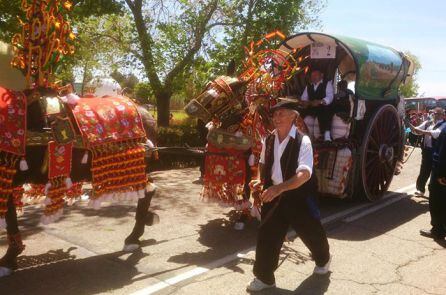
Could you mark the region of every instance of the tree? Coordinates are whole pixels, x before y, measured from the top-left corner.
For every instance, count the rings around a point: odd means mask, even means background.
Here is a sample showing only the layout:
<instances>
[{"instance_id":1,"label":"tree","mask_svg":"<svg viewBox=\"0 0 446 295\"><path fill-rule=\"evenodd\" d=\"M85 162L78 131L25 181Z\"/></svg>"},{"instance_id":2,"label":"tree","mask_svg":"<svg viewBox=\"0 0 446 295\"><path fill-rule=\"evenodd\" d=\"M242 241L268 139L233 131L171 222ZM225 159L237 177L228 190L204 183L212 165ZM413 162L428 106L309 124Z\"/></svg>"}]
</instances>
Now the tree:
<instances>
[{"instance_id":1,"label":"tree","mask_svg":"<svg viewBox=\"0 0 446 295\"><path fill-rule=\"evenodd\" d=\"M236 65L240 66L245 56L245 52L244 47L248 45L251 41L255 41L259 40L268 33L277 30L288 36L307 28L310 24L314 27L319 27L318 14L325 5L325 1L315 0L284 0L280 1L258 0L239 0L234 2L234 5L229 7L224 28L224 36L223 41L217 44L211 51L212 60L218 63L216 67L222 71L228 60L235 59Z\"/></svg>"},{"instance_id":2,"label":"tree","mask_svg":"<svg viewBox=\"0 0 446 295\"><path fill-rule=\"evenodd\" d=\"M417 75L419 71L422 67L418 57L410 52L411 51L406 51L405 54L413 65L413 73L412 75L404 85L401 85L399 90L402 97L413 97L418 96L419 85L417 79Z\"/></svg>"},{"instance_id":3,"label":"tree","mask_svg":"<svg viewBox=\"0 0 446 295\"><path fill-rule=\"evenodd\" d=\"M173 91L173 85L175 81L192 61L202 46L203 41L209 29L209 23L219 7L220 0L200 1L173 1L166 5L163 1L125 0L133 18L138 38L140 54L136 54L144 66L145 73L149 81L157 103L158 113L157 121L160 126L169 126L169 106Z\"/></svg>"},{"instance_id":4,"label":"tree","mask_svg":"<svg viewBox=\"0 0 446 295\"><path fill-rule=\"evenodd\" d=\"M73 6L71 16L74 22L82 21L85 18L92 16L98 16L110 14L120 14L123 10L123 2L112 0L72 0ZM7 1L0 1L0 40L4 41L9 43L13 35L21 30L18 18L18 16L23 19L24 14L21 8L22 0L9 0ZM31 3L31 0L27 1Z\"/></svg>"},{"instance_id":5,"label":"tree","mask_svg":"<svg viewBox=\"0 0 446 295\"><path fill-rule=\"evenodd\" d=\"M169 110L171 98L179 99L178 94L189 98L193 97L213 74L222 73L225 65L234 57L240 63L244 56L243 46L273 30L278 29L288 34L304 28L309 24L317 24L317 15L326 0L284 0L280 1L260 0L105 0L98 1L85 0L74 1L72 16L78 38L78 53L72 58L68 58L62 68L66 71L62 76L70 78L70 71L83 80L98 72L120 70L127 68L127 72L139 71L147 78L158 108L158 123L162 126L169 125ZM2 6L8 9L5 15L0 16L0 32L7 19L13 22L21 0L13 0Z\"/></svg>"},{"instance_id":6,"label":"tree","mask_svg":"<svg viewBox=\"0 0 446 295\"><path fill-rule=\"evenodd\" d=\"M153 104L153 103L149 98L153 95L152 90L149 83L145 82L141 82L137 84L136 85L134 89L134 96L136 100L142 104L146 104L149 103Z\"/></svg>"}]
</instances>

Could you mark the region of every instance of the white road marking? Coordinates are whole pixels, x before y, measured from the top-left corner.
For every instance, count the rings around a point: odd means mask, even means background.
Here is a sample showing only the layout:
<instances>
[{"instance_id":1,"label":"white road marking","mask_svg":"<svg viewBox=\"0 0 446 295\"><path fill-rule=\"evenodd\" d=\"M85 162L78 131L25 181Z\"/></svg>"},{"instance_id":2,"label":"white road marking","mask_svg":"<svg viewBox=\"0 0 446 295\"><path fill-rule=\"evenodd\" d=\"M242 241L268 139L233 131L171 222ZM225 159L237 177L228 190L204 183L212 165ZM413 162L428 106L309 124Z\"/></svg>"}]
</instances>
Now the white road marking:
<instances>
[{"instance_id":1,"label":"white road marking","mask_svg":"<svg viewBox=\"0 0 446 295\"><path fill-rule=\"evenodd\" d=\"M349 216L342 220L347 223L348 223L352 222L372 213L377 211L394 203L397 202L406 197L405 195L399 196L395 196L396 194L406 192L406 193L415 189L415 184L412 184L395 192L391 193L386 197L387 201L381 203L371 207L359 213L352 216Z\"/></svg>"},{"instance_id":2,"label":"white road marking","mask_svg":"<svg viewBox=\"0 0 446 295\"><path fill-rule=\"evenodd\" d=\"M220 267L240 258L247 257L248 253L255 250L255 245L242 251L228 255L212 262L202 267L197 267L195 268L142 289L131 294L132 295L149 295L174 285L178 283L203 274L213 269ZM356 206L326 217L321 220L322 224L326 224L336 220L338 220L364 208L370 207L368 209L350 217L343 219L346 222L351 222L392 204L404 198L406 196L401 196L390 198L400 193L404 193L414 189L416 184L413 184L399 189L394 192L387 193L383 198L383 200L390 200L374 205L369 203ZM291 238L295 236L294 230L292 233L288 235Z\"/></svg>"}]
</instances>

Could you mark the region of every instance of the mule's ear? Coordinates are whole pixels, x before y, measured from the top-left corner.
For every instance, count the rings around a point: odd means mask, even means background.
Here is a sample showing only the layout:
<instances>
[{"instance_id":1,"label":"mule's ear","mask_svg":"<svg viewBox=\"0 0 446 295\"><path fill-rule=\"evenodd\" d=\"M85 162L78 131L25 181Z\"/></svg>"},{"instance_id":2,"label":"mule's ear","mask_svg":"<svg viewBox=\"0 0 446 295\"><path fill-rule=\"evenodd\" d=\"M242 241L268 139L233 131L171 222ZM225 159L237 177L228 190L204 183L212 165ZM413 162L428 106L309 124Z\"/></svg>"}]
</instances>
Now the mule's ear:
<instances>
[{"instance_id":1,"label":"mule's ear","mask_svg":"<svg viewBox=\"0 0 446 295\"><path fill-rule=\"evenodd\" d=\"M231 59L228 64L227 69L227 71L226 75L230 77L233 77L235 74L236 68L235 64L235 60L233 59Z\"/></svg>"}]
</instances>

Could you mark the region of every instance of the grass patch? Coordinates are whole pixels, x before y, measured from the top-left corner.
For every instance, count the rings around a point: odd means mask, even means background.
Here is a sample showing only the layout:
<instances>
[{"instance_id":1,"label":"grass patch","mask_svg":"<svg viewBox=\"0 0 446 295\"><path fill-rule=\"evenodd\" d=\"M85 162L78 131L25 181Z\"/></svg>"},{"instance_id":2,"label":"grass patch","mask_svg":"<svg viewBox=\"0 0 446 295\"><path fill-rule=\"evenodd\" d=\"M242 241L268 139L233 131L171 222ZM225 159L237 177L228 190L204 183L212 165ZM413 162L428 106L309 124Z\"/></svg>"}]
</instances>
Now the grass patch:
<instances>
[{"instance_id":1,"label":"grass patch","mask_svg":"<svg viewBox=\"0 0 446 295\"><path fill-rule=\"evenodd\" d=\"M173 125L181 125L187 120L191 119L185 112L184 110L171 110L170 113L172 113L173 117L172 121L170 122L172 126ZM157 119L157 112L155 109L154 111L150 111L150 113L155 117L153 118Z\"/></svg>"}]
</instances>

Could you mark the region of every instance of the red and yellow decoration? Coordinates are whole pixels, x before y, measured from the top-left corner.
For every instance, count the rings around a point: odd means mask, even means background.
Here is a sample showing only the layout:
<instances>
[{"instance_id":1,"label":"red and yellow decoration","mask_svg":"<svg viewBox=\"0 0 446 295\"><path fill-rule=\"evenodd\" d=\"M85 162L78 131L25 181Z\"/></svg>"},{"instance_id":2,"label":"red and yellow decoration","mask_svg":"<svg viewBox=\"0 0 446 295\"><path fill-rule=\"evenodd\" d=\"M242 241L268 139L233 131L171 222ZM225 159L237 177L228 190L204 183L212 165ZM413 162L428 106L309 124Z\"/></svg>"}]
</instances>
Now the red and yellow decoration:
<instances>
[{"instance_id":1,"label":"red and yellow decoration","mask_svg":"<svg viewBox=\"0 0 446 295\"><path fill-rule=\"evenodd\" d=\"M129 98L123 97L109 97L105 98L81 98L78 103L73 109L73 113L86 147L91 148L110 143L145 139L146 135L142 125L142 121L135 105Z\"/></svg>"},{"instance_id":2,"label":"red and yellow decoration","mask_svg":"<svg viewBox=\"0 0 446 295\"><path fill-rule=\"evenodd\" d=\"M92 165L92 182L94 195L90 204L95 208L99 208L102 201L137 199L145 196L144 192L147 181L145 158L145 149L142 144L147 140L140 116L135 105L130 99L123 97L108 97L106 98L82 98L74 108L73 113L83 139L85 146L91 150L93 156Z\"/></svg>"},{"instance_id":3,"label":"red and yellow decoration","mask_svg":"<svg viewBox=\"0 0 446 295\"><path fill-rule=\"evenodd\" d=\"M71 163L73 143L63 144L59 144L54 141L48 142L48 179L49 181L45 189L45 194L47 197L45 200L45 216L41 219L44 224L54 221L62 215L67 191L73 186L69 177L71 172Z\"/></svg>"},{"instance_id":4,"label":"red and yellow decoration","mask_svg":"<svg viewBox=\"0 0 446 295\"><path fill-rule=\"evenodd\" d=\"M196 113L197 117L211 120L214 127L221 131L224 120L228 118L238 118L236 122L225 128L226 131L240 137L248 138L250 142L250 147L235 146L235 150L230 150L223 146L212 145L214 137L208 136L208 144L205 165L206 169L204 179L203 198L235 206L237 210L247 211L251 206L248 200L242 200L244 184L251 179L246 179L246 168L251 169L251 175L258 175L257 169L262 146L261 140L273 129L269 113L270 107L274 105L285 88L287 81L300 71L306 71L308 67L302 66L307 57L296 58L297 50L289 53L276 49L278 43L283 41L286 37L279 31L275 31L266 35L258 41L253 41L245 48L246 58L243 65L243 72L236 78L224 77L227 81L237 80L247 87L243 98L238 97L235 89L220 87L225 91L218 91L219 87L213 87L221 78L209 83L213 91L208 88L197 99L201 104L191 105L197 109ZM299 120L295 123L301 131L306 131L304 120ZM227 98L240 103L244 108L237 108L229 103ZM259 198L255 199L255 206L259 205ZM237 85L237 83L227 83L227 85ZM200 110L202 105L206 112Z\"/></svg>"},{"instance_id":5,"label":"red and yellow decoration","mask_svg":"<svg viewBox=\"0 0 446 295\"><path fill-rule=\"evenodd\" d=\"M0 151L22 156L25 154L26 118L26 97L21 93L10 90L0 87Z\"/></svg>"},{"instance_id":6,"label":"red and yellow decoration","mask_svg":"<svg viewBox=\"0 0 446 295\"><path fill-rule=\"evenodd\" d=\"M63 56L74 54L74 44L75 36L72 31L69 22L65 19L64 14L72 8L72 2L65 0L22 0L22 9L25 13L25 19L21 20L22 32L14 36L11 43L14 47L14 58L11 64L22 71L26 78L28 87L53 87L57 84L54 80L54 73Z\"/></svg>"},{"instance_id":7,"label":"red and yellow decoration","mask_svg":"<svg viewBox=\"0 0 446 295\"><path fill-rule=\"evenodd\" d=\"M90 205L97 209L102 201L123 200L132 200L145 197L145 189L147 181L145 159L145 149L138 140L112 144L108 144L98 147L93 150L92 170L92 182L94 195L92 196Z\"/></svg>"},{"instance_id":8,"label":"red and yellow decoration","mask_svg":"<svg viewBox=\"0 0 446 295\"><path fill-rule=\"evenodd\" d=\"M0 87L0 224L0 228L3 227L5 215L7 211L7 201L13 194L13 186L12 182L17 170L17 164L20 158L25 154L26 128L26 99L21 93L13 91Z\"/></svg>"}]
</instances>

